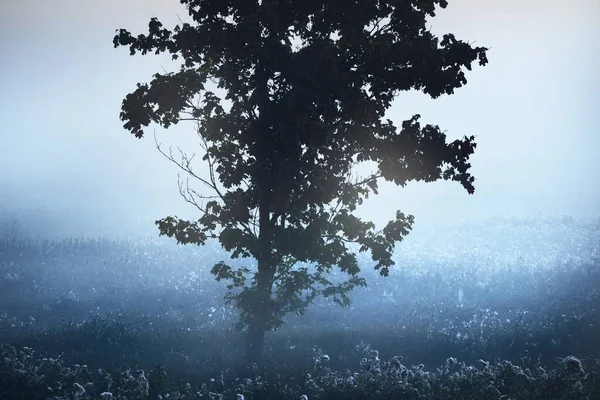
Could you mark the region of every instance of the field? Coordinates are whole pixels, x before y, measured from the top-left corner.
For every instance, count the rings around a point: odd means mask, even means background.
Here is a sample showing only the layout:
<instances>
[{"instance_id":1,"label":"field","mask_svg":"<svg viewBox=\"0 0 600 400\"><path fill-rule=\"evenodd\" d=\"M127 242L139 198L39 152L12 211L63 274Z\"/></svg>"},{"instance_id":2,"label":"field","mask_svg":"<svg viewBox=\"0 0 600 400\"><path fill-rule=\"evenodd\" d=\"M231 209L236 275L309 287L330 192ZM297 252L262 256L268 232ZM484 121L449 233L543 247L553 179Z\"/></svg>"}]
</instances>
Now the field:
<instances>
[{"instance_id":1,"label":"field","mask_svg":"<svg viewBox=\"0 0 600 400\"><path fill-rule=\"evenodd\" d=\"M370 287L352 292L353 305L344 309L327 300L318 300L305 316L289 316L281 330L267 334L266 367L246 368L242 364L243 334L235 330L236 311L223 305L225 290L208 272L215 262L228 259L215 243L205 247L177 246L168 240L124 241L101 239L73 239L58 241L42 241L5 235L0 244L0 399L300 399L303 394L309 399L599 399L600 391L600 220L545 219L541 220L494 219L483 225L462 225L449 229L414 233L398 247L396 269L385 279L370 269L368 255L361 264Z\"/></svg>"}]
</instances>

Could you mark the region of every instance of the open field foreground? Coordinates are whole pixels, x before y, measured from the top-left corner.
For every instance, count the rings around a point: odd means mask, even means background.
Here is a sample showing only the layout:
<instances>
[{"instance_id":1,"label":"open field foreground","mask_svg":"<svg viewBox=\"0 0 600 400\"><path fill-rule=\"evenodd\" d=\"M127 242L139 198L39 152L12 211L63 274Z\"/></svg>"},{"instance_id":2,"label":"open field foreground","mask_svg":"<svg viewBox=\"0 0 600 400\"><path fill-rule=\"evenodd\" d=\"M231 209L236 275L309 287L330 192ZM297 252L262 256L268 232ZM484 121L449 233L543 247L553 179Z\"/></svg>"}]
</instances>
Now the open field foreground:
<instances>
[{"instance_id":1,"label":"open field foreground","mask_svg":"<svg viewBox=\"0 0 600 400\"><path fill-rule=\"evenodd\" d=\"M216 247L183 247L161 240L139 242L81 239L47 242L4 236L0 245L0 399L311 399L600 399L600 222L565 219L517 221L497 219L484 226L467 226L427 233L416 231L398 248L396 269L385 279L370 269L367 255L360 266L369 286L351 293L352 306L344 308L320 298L304 316L289 316L281 330L267 334L266 365L254 368L242 365L243 335L235 330L236 310L223 305L224 285L215 281L209 270L215 262L228 257Z\"/></svg>"}]
</instances>

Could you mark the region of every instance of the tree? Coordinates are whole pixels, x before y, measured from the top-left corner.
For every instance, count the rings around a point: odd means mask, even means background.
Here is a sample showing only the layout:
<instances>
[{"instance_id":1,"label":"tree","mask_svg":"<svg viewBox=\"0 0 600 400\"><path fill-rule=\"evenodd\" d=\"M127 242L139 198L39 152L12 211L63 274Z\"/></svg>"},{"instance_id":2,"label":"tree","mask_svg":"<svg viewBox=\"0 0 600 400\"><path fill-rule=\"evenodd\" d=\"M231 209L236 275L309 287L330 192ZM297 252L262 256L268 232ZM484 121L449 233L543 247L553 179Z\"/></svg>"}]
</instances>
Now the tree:
<instances>
[{"instance_id":1,"label":"tree","mask_svg":"<svg viewBox=\"0 0 600 400\"><path fill-rule=\"evenodd\" d=\"M199 182L213 191L210 197L180 183L181 195L200 210L200 218L190 221L171 216L156 221L161 234L176 238L178 243L204 245L208 239L217 239L232 258L255 258L257 270L246 266L233 268L222 260L210 270L217 280L229 281L226 299L240 309L239 329L247 329L246 357L249 362L260 361L265 333L282 325L286 313L302 313L317 296L330 297L343 306L350 304L348 293L356 286L365 286L357 260L357 252L370 252L376 270L385 277L393 265L392 250L411 230L414 218L397 210L395 218L380 230L353 214L370 193L378 194L378 183L385 179L403 187L410 181L450 180L459 182L471 195L474 191L469 159L476 146L474 135L449 142L438 126L420 124L418 114L403 122L400 129L383 117L398 92L416 89L436 98L466 84L465 69L470 70L473 62L486 65L486 47L473 47L448 33L440 39L427 30L426 19L448 5L445 0L182 0L193 22L183 22L168 31L156 17L149 21L149 33L136 36L121 28L114 37L114 46L129 46L130 55L167 52L183 63L176 73L155 74L150 84L141 84L124 99L120 116L125 128L139 138L144 137L144 128L155 122L165 128L185 120L195 122L208 171L205 177L191 169L191 158L182 152L179 161L170 153L161 152ZM377 165L366 178L353 176L356 166L367 161ZM328 275L335 267L348 275L347 280L335 284ZM205 87L211 81L227 93L224 100Z\"/></svg>"}]
</instances>

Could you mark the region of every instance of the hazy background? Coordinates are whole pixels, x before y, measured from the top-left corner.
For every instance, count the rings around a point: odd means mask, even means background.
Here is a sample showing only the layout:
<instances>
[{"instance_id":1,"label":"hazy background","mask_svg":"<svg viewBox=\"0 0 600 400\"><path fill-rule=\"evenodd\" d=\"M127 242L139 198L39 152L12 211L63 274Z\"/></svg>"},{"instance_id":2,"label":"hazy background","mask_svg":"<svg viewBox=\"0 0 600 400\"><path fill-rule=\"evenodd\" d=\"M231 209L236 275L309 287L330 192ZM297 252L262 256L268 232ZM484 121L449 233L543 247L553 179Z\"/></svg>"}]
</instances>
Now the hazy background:
<instances>
[{"instance_id":1,"label":"hazy background","mask_svg":"<svg viewBox=\"0 0 600 400\"><path fill-rule=\"evenodd\" d=\"M63 0L48 2L21 0L3 3L0 8L0 189L0 216L18 217L30 225L33 217L48 231L69 235L106 235L157 234L152 221L170 214L194 218L194 210L184 203L177 192L177 170L155 150L152 136L139 140L124 130L118 117L122 98L135 89L136 82L148 82L154 72L176 69L167 56L130 56L126 48L113 49L112 39L117 28L126 28L134 34L146 33L148 20L157 15L169 29L177 23L177 15L185 18L185 11L176 0L79 1ZM418 225L431 228L442 222L493 216L541 217L552 215L598 216L600 200L599 170L600 82L597 72L600 68L600 3L596 0L575 0L571 2L450 0L450 6L431 21L432 30L438 34L453 32L460 39L489 47L489 65L467 73L468 85L452 95L433 100L419 93L403 93L388 114L397 124L419 112L424 122L438 124L451 138L475 134L479 145L472 160L477 192L470 197L458 183L414 184L405 189L386 187L361 210L380 224L393 216L397 208L416 215ZM158 140L167 144L184 144L187 151L195 151L192 125L181 125L167 131L157 130Z\"/></svg>"}]
</instances>

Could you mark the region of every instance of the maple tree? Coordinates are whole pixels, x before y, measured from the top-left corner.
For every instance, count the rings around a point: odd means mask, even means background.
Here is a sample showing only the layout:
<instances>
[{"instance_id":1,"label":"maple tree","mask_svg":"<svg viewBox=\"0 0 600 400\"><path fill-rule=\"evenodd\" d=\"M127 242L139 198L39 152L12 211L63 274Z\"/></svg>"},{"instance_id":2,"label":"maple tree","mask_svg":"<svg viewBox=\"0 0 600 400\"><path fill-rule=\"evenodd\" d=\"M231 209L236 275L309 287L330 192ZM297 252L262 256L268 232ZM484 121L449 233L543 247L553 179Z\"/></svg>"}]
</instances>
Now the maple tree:
<instances>
[{"instance_id":1,"label":"maple tree","mask_svg":"<svg viewBox=\"0 0 600 400\"><path fill-rule=\"evenodd\" d=\"M177 72L157 74L125 97L120 115L126 129L140 139L152 122L166 128L185 120L196 121L208 173L206 177L193 170L186 154L178 161L171 154L164 154L213 192L209 196L192 189L181 189L185 199L199 208L200 218L190 221L171 216L156 221L161 234L176 238L178 243L203 245L210 239L216 239L232 258L255 258L258 267L232 267L222 260L210 270L217 280L227 280L229 291L225 298L240 310L239 328L247 331L246 355L249 362L260 361L265 333L280 326L288 312L302 313L317 296L330 297L342 306L350 304L349 291L367 283L360 273L356 251L370 253L374 268L385 277L394 263L392 255L395 245L409 233L415 218L397 211L394 219L381 229L355 215L355 210L371 193L378 194L378 183L385 179L402 187L412 181L450 180L459 182L471 195L474 189L469 160L476 146L474 135L449 142L437 125L422 125L418 114L396 126L384 114L401 91L418 90L436 98L466 84L465 70L470 70L473 63L487 64L486 48L472 46L449 33L437 38L426 26L426 20L448 4L445 0L180 0L192 18L168 30L157 18L150 19L148 33L135 36L121 28L114 37L114 47L127 46L131 54L168 53L182 64ZM365 162L375 162L376 168L363 179L352 176L356 166ZM347 274L347 279L338 284L327 278L334 267ZM206 85L212 81L227 93L223 99Z\"/></svg>"}]
</instances>

